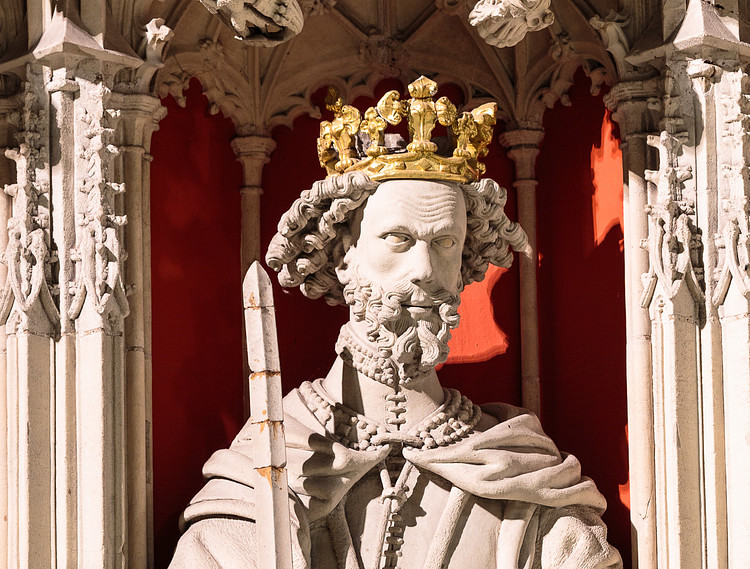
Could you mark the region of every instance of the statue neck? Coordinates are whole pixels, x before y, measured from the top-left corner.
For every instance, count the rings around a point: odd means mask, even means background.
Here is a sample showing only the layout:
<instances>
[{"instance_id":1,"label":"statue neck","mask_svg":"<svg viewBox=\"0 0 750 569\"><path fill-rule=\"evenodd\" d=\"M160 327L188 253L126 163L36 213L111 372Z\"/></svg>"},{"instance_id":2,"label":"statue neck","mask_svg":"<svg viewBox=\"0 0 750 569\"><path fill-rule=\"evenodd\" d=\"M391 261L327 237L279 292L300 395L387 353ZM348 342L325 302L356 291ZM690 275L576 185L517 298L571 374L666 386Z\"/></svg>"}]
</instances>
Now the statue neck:
<instances>
[{"instance_id":1,"label":"statue neck","mask_svg":"<svg viewBox=\"0 0 750 569\"><path fill-rule=\"evenodd\" d=\"M384 358L380 358L366 342L355 335L349 327L345 326L337 346L338 356L331 369L323 381L323 387L333 400L340 402L350 409L380 423L392 426L392 430L407 431L440 406L444 399L444 392L434 368L405 383L387 380L392 377L391 372L383 373L383 368L394 364ZM360 349L354 349L357 343Z\"/></svg>"}]
</instances>

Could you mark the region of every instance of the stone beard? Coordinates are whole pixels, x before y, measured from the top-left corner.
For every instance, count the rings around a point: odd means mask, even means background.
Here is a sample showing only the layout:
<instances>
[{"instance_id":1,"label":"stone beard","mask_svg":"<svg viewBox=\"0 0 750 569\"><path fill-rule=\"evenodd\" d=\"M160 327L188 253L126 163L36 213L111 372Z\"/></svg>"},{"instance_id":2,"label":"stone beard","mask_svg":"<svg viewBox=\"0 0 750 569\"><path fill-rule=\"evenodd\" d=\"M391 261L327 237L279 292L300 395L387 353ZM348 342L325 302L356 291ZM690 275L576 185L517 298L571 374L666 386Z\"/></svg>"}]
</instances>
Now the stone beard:
<instances>
[{"instance_id":1,"label":"stone beard","mask_svg":"<svg viewBox=\"0 0 750 569\"><path fill-rule=\"evenodd\" d=\"M350 307L351 321L343 330L339 346L346 342L353 367L365 375L394 387L406 386L434 371L435 366L447 360L450 330L459 324L457 309L460 302L462 253L465 239L467 214L463 191L457 184L426 182L418 185L406 180L393 180L382 185L355 214L351 222L352 239L336 274L343 287L343 298Z\"/></svg>"},{"instance_id":2,"label":"stone beard","mask_svg":"<svg viewBox=\"0 0 750 569\"><path fill-rule=\"evenodd\" d=\"M410 381L445 362L449 353L448 342L451 337L451 330L458 326L460 317L457 312L461 297L444 290L426 291L405 279L388 291L360 275L359 266L351 261L347 270L351 278L344 285L343 293L346 302L351 308L352 317L357 321L367 323L367 340L373 344L381 358L389 359L396 364L397 382L401 385L408 385ZM414 305L426 302L434 304L423 308Z\"/></svg>"}]
</instances>

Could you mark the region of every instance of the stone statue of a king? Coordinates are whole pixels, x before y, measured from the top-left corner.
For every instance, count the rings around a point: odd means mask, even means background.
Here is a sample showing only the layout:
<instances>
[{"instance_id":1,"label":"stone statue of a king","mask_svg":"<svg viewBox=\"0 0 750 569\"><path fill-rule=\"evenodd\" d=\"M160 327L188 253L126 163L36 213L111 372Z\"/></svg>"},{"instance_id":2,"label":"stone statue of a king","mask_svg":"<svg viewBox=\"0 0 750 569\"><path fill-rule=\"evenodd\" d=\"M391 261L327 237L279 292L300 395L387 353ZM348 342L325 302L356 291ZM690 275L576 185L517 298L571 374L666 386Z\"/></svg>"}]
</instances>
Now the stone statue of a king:
<instances>
[{"instance_id":1,"label":"stone statue of a king","mask_svg":"<svg viewBox=\"0 0 750 569\"><path fill-rule=\"evenodd\" d=\"M304 295L350 306L350 321L343 326L336 347L337 357L326 377L302 384L283 399L294 569L467 569L585 569L622 567L619 553L608 544L601 516L606 502L591 480L581 476L578 459L559 451L531 412L504 404L476 405L457 391L441 387L434 367L446 360L451 330L459 324L457 311L463 286L483 278L489 263L507 268L512 259L509 247L521 252L527 245L525 233L503 213L507 193L492 180L480 178L495 119L494 103L461 114L445 96L435 101L436 84L424 76L408 86L411 98L404 101L392 90L364 114L334 98L329 101L336 119L322 123L317 151L329 175L301 195L283 217L265 258L284 286L300 286ZM247 424L228 449L216 452L203 467L208 481L184 512L185 529L170 569L263 569L267 564L256 553L256 526L269 522L255 509L251 429ZM406 146L384 130L406 118L411 139ZM446 141L430 138L436 122L448 127Z\"/></svg>"}]
</instances>

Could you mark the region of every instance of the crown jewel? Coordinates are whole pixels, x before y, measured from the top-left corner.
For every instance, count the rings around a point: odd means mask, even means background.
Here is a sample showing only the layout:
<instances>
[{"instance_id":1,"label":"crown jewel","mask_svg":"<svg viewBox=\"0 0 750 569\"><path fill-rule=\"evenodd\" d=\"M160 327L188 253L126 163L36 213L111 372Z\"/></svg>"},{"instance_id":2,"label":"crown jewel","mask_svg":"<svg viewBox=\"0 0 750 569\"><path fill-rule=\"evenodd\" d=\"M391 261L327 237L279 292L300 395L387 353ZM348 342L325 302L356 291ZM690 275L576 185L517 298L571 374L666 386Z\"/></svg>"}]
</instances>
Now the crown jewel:
<instances>
[{"instance_id":1,"label":"crown jewel","mask_svg":"<svg viewBox=\"0 0 750 569\"><path fill-rule=\"evenodd\" d=\"M454 104L445 96L433 101L438 84L423 76L407 86L412 99L401 101L398 91L388 91L375 106L368 108L363 117L355 107L344 104L335 89L330 88L327 99L327 109L334 112L334 121L322 121L317 145L320 163L326 170L329 177L353 171L364 171L373 180L412 178L461 182L477 181L486 169L479 159L487 154L496 121L496 102L486 103L469 112L458 113ZM392 152L385 145L385 130L388 124L398 125L404 117L407 121L411 140L404 151ZM431 134L437 123L449 128L454 147L452 156L437 155L438 145L431 140ZM366 134L370 141L364 157L360 158L356 148L358 132Z\"/></svg>"}]
</instances>

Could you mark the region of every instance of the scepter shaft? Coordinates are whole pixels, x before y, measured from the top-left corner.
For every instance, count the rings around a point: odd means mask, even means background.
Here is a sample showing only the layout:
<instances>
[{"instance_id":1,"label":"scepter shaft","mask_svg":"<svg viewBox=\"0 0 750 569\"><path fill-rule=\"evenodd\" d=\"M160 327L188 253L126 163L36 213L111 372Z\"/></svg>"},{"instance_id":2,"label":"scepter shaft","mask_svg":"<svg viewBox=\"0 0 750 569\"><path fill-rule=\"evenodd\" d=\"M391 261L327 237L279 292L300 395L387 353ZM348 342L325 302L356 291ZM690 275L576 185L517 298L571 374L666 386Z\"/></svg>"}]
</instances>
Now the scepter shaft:
<instances>
[{"instance_id":1,"label":"scepter shaft","mask_svg":"<svg viewBox=\"0 0 750 569\"><path fill-rule=\"evenodd\" d=\"M283 423L282 391L279 355L271 281L259 262L255 261L248 270L243 281L243 297L248 361L250 370L249 385L254 469L256 473L255 495L257 555L256 566L272 569L292 569L291 542L291 532L286 465L286 453Z\"/></svg>"}]
</instances>

